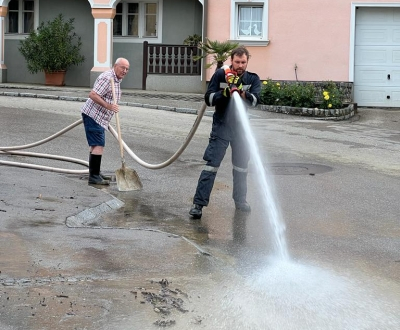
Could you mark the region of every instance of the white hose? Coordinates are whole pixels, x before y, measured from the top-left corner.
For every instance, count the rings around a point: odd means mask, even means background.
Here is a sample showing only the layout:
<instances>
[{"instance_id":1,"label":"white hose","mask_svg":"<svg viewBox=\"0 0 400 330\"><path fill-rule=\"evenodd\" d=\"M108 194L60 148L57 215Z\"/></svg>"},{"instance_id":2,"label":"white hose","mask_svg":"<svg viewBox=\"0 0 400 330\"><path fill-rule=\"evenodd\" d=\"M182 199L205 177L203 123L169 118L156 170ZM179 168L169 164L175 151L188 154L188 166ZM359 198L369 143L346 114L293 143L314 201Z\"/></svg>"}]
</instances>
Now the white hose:
<instances>
[{"instance_id":1,"label":"white hose","mask_svg":"<svg viewBox=\"0 0 400 330\"><path fill-rule=\"evenodd\" d=\"M183 144L169 159L162 163L156 164L150 164L145 162L141 159L128 147L124 141L122 141L123 146L127 153L138 163L144 167L151 169L160 169L165 167L169 165L173 162L180 156L187 146L191 140L197 129L205 112L206 108L205 102L202 107L199 111L198 115L190 131ZM118 135L114 128L110 124L109 129L112 135L118 140Z\"/></svg>"},{"instance_id":2,"label":"white hose","mask_svg":"<svg viewBox=\"0 0 400 330\"><path fill-rule=\"evenodd\" d=\"M80 164L87 167L89 165L87 161L69 157L39 153L16 151L17 150L26 149L41 145L56 138L82 123L82 118L57 133L54 134L47 138L33 143L19 146L5 147L0 147L0 154L9 154L23 156L42 158L51 159L70 162ZM158 164L149 164L140 159L126 144L122 139L122 141L124 148L131 157L142 166L151 169L161 169L173 163L182 153L190 142L196 131L206 110L206 105L205 102L199 111L196 119L191 129L182 146L165 162ZM70 174L87 174L89 169L83 170L73 170L53 167L17 162L6 161L0 160L0 165L4 165L42 170ZM118 140L118 135L114 128L110 125L109 128L111 134Z\"/></svg>"}]
</instances>

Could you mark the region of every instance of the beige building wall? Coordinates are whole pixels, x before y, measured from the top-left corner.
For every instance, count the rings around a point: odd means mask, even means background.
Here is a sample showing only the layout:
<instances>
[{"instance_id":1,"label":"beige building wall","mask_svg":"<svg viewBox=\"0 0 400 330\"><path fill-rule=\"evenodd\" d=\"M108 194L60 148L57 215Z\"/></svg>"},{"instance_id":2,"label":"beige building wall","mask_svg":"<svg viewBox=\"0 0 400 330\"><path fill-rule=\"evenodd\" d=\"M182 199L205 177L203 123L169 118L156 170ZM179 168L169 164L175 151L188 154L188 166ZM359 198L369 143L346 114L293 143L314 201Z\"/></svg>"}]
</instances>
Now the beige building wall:
<instances>
[{"instance_id":1,"label":"beige building wall","mask_svg":"<svg viewBox=\"0 0 400 330\"><path fill-rule=\"evenodd\" d=\"M349 81L352 72L350 57L352 53L351 45L352 19L352 4L369 5L396 4L400 1L389 0L361 1L339 0L309 0L305 1L293 0L269 0L268 29L268 38L270 42L267 46L254 46L244 43L250 51L251 57L247 70L258 73L261 79L270 78L276 80L296 80L295 67L297 65L297 74L298 80L318 80ZM210 0L209 5L207 28L209 39L222 41L230 39L230 24L232 5L232 0L222 0L214 1ZM207 70L207 80L209 80L216 67Z\"/></svg>"}]
</instances>

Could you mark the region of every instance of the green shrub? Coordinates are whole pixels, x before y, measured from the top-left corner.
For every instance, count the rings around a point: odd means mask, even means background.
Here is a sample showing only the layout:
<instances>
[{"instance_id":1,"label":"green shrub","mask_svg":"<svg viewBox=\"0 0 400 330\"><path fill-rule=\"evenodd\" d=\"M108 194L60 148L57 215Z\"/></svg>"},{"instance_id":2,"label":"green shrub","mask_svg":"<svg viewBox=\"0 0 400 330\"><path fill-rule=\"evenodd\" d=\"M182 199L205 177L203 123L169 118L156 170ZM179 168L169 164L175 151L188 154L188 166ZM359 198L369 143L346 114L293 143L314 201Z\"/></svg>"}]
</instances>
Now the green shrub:
<instances>
[{"instance_id":1,"label":"green shrub","mask_svg":"<svg viewBox=\"0 0 400 330\"><path fill-rule=\"evenodd\" d=\"M319 108L324 109L337 109L342 107L343 105L343 96L341 92L337 86L332 82L328 82L323 86L322 95L322 102L319 106Z\"/></svg>"},{"instance_id":2,"label":"green shrub","mask_svg":"<svg viewBox=\"0 0 400 330\"><path fill-rule=\"evenodd\" d=\"M279 96L280 87L280 83L276 83L274 82L270 79L263 81L263 83L260 95L261 100L262 104L270 105L274 105L278 102L280 95Z\"/></svg>"},{"instance_id":3,"label":"green shrub","mask_svg":"<svg viewBox=\"0 0 400 330\"><path fill-rule=\"evenodd\" d=\"M279 99L278 104L281 105L296 107L314 107L315 103L315 87L311 84L306 84L295 83L291 84L283 84L279 91L280 96Z\"/></svg>"},{"instance_id":4,"label":"green shrub","mask_svg":"<svg viewBox=\"0 0 400 330\"><path fill-rule=\"evenodd\" d=\"M201 43L202 39L202 36L200 35L195 34L187 37L183 42L184 45L191 46L197 46Z\"/></svg>"}]
</instances>

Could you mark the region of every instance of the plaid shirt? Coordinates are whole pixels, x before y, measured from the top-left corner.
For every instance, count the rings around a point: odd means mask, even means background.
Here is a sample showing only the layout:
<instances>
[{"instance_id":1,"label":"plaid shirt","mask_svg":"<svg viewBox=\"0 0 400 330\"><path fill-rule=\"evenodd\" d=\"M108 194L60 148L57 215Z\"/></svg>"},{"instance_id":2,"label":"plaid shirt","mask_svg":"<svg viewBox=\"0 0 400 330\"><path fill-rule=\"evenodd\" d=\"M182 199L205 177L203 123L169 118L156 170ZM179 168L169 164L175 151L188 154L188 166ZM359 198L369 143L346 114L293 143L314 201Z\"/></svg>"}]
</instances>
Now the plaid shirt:
<instances>
[{"instance_id":1,"label":"plaid shirt","mask_svg":"<svg viewBox=\"0 0 400 330\"><path fill-rule=\"evenodd\" d=\"M113 100L111 84L110 79L113 77L114 81L116 100L117 104L121 97L121 91L120 86L121 80L117 78L117 77L113 69L111 69L102 73L96 80L92 90L98 94L103 100L112 105ZM107 130L110 122L114 114L114 111L108 110L102 106L96 103L89 97L81 109L81 112L89 116L100 125Z\"/></svg>"}]
</instances>

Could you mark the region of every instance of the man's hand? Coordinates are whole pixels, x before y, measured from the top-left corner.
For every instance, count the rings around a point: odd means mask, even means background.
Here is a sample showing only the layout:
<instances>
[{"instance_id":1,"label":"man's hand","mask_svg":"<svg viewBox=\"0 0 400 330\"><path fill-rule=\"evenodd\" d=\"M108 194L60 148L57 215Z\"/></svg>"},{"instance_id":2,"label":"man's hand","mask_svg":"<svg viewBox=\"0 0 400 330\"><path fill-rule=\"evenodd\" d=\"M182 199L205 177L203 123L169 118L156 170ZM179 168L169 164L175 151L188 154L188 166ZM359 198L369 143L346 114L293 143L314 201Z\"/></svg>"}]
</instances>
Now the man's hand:
<instances>
[{"instance_id":1,"label":"man's hand","mask_svg":"<svg viewBox=\"0 0 400 330\"><path fill-rule=\"evenodd\" d=\"M108 104L107 109L116 113L119 112L119 105L117 104Z\"/></svg>"},{"instance_id":2,"label":"man's hand","mask_svg":"<svg viewBox=\"0 0 400 330\"><path fill-rule=\"evenodd\" d=\"M238 85L233 83L229 86L230 88L230 94L232 95L233 92L238 92L241 96L243 92L243 85L241 83ZM236 83L238 80L237 78Z\"/></svg>"},{"instance_id":3,"label":"man's hand","mask_svg":"<svg viewBox=\"0 0 400 330\"><path fill-rule=\"evenodd\" d=\"M235 71L231 70L231 68L229 66L225 65L221 68L224 70L225 74L225 79L228 84L232 84L234 81L236 76L237 76Z\"/></svg>"},{"instance_id":4,"label":"man's hand","mask_svg":"<svg viewBox=\"0 0 400 330\"><path fill-rule=\"evenodd\" d=\"M227 98L230 98L231 96L231 91L230 86L227 86L222 92L223 96Z\"/></svg>"},{"instance_id":5,"label":"man's hand","mask_svg":"<svg viewBox=\"0 0 400 330\"><path fill-rule=\"evenodd\" d=\"M238 85L238 84L240 77L236 75L235 75L232 80L231 84Z\"/></svg>"},{"instance_id":6,"label":"man's hand","mask_svg":"<svg viewBox=\"0 0 400 330\"><path fill-rule=\"evenodd\" d=\"M118 104L110 104L107 102L99 95L94 91L92 90L89 94L89 98L91 98L95 103L100 105L108 110L115 112L119 112L119 108Z\"/></svg>"}]
</instances>

